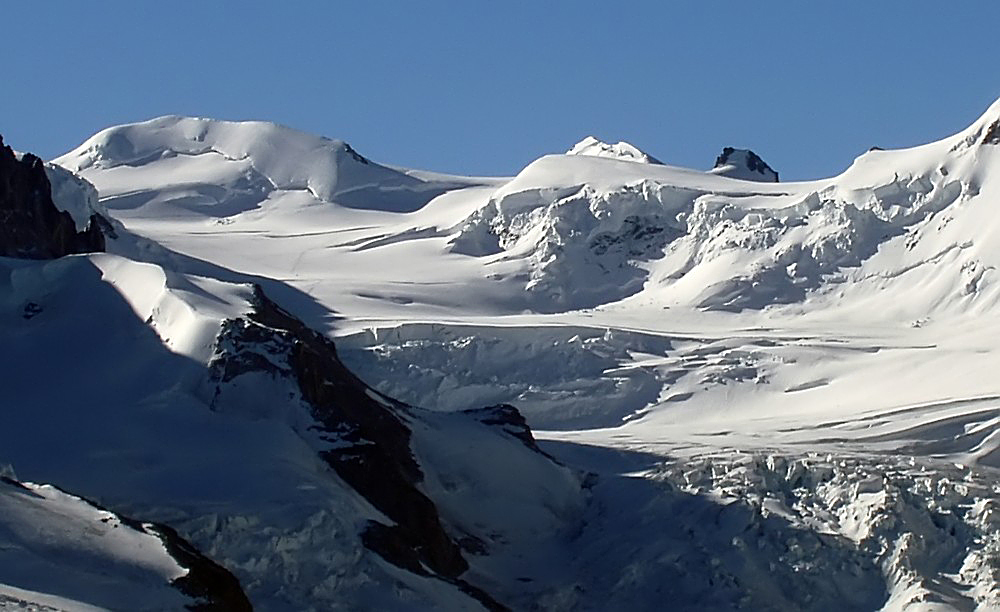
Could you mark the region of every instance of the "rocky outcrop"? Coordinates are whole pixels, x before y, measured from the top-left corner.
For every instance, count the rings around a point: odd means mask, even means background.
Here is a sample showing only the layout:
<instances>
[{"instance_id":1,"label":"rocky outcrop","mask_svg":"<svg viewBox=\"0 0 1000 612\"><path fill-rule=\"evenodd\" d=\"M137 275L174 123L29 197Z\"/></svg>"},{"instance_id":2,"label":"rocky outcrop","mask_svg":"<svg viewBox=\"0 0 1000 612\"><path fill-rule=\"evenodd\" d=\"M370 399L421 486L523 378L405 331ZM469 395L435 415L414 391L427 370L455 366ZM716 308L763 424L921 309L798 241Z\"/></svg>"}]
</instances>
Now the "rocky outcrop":
<instances>
[{"instance_id":1,"label":"rocky outcrop","mask_svg":"<svg viewBox=\"0 0 1000 612\"><path fill-rule=\"evenodd\" d=\"M155 533L160 538L168 552L180 565L188 570L188 574L175 580L172 585L185 594L195 599L196 603L187 606L188 609L200 612L208 612L216 610L226 610L235 612L252 611L252 606L235 576L223 567L202 554L170 527L159 523L146 523L146 529Z\"/></svg>"},{"instance_id":2,"label":"rocky outcrop","mask_svg":"<svg viewBox=\"0 0 1000 612\"><path fill-rule=\"evenodd\" d=\"M316 446L320 456L348 484L394 524L371 521L361 536L364 546L392 564L417 574L436 577L452 584L490 609L505 609L490 596L460 577L469 567L456 540L446 531L434 502L417 487L425 476L412 452L410 423L416 409L384 396L367 386L343 365L333 343L278 306L255 285L252 301L255 310L245 319L226 320L219 338L217 356L211 363L212 377L219 383L229 382L246 373L265 372L294 381L301 398L308 405L320 443ZM534 444L523 420L512 406L499 410L489 409L480 416L504 425L509 433Z\"/></svg>"},{"instance_id":3,"label":"rocky outcrop","mask_svg":"<svg viewBox=\"0 0 1000 612\"><path fill-rule=\"evenodd\" d=\"M731 147L725 147L722 152L717 158L712 171L713 173L743 180L749 180L765 182L779 182L778 174L753 151L746 149L738 149Z\"/></svg>"},{"instance_id":4,"label":"rocky outcrop","mask_svg":"<svg viewBox=\"0 0 1000 612\"><path fill-rule=\"evenodd\" d=\"M104 251L105 243L98 214L92 215L86 228L79 232L71 215L58 209L53 202L50 183L42 160L31 154L24 154L19 160L9 146L4 145L0 135L0 256L36 259L50 259L69 254Z\"/></svg>"},{"instance_id":5,"label":"rocky outcrop","mask_svg":"<svg viewBox=\"0 0 1000 612\"><path fill-rule=\"evenodd\" d=\"M983 144L1000 145L1000 119L991 124L983 138Z\"/></svg>"},{"instance_id":6,"label":"rocky outcrop","mask_svg":"<svg viewBox=\"0 0 1000 612\"><path fill-rule=\"evenodd\" d=\"M500 404L480 409L467 410L463 413L483 424L494 428L521 441L527 448L551 458L548 454L540 449L524 417L517 408L509 404Z\"/></svg>"},{"instance_id":7,"label":"rocky outcrop","mask_svg":"<svg viewBox=\"0 0 1000 612\"><path fill-rule=\"evenodd\" d=\"M0 526L0 548L19 549L25 544L16 540L18 531L46 531L49 521L58 520L62 529L46 535L45 546L36 550L36 555L62 551L54 560L62 570L89 572L120 578L126 583L134 579L137 588L148 588L150 596L155 596L151 583L142 581L144 564L157 552L149 548L150 543L159 539L165 552L185 573L169 581L168 585L191 599L184 607L189 610L202 611L226 610L236 612L251 611L252 607L237 578L226 569L204 555L169 526L161 523L141 521L115 512L90 499L73 494L53 485L25 484L8 475L0 475L0 484L11 487L30 504L31 512L24 515L16 510L23 501L8 502L7 508L14 507L12 522ZM82 556L63 551L61 537L71 542L71 550L81 542L92 541L96 538L100 542ZM16 539L14 543L2 541L12 536ZM8 468L5 472L14 473Z\"/></svg>"}]
</instances>

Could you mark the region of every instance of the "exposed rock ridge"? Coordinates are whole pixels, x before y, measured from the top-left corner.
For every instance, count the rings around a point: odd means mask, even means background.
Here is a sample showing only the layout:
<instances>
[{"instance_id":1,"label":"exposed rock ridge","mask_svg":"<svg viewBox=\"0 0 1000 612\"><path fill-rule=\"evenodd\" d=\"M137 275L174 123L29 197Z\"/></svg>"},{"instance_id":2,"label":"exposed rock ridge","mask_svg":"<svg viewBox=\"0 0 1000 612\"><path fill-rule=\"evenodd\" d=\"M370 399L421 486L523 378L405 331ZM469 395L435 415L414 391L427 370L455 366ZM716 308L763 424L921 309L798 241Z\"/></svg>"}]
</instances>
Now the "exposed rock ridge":
<instances>
[{"instance_id":1,"label":"exposed rock ridge","mask_svg":"<svg viewBox=\"0 0 1000 612\"><path fill-rule=\"evenodd\" d=\"M117 513L92 500L66 491L53 485L48 485L81 503L114 516L124 528L154 536L160 540L167 552L188 573L171 581L170 586L195 600L184 607L190 610L205 612L219 610L238 612L251 611L252 607L236 577L227 570L204 555L167 525L153 522L143 522ZM24 491L27 495L35 495L31 488L11 477L0 475L0 482Z\"/></svg>"},{"instance_id":2,"label":"exposed rock ridge","mask_svg":"<svg viewBox=\"0 0 1000 612\"><path fill-rule=\"evenodd\" d=\"M97 214L91 215L86 229L77 233L75 222L69 213L58 210L52 199L51 186L41 159L29 153L18 159L11 148L5 145L0 135L0 256L36 259L51 259L69 254L105 251L105 242L101 229L102 221Z\"/></svg>"},{"instance_id":3,"label":"exposed rock ridge","mask_svg":"<svg viewBox=\"0 0 1000 612\"><path fill-rule=\"evenodd\" d=\"M207 558L169 526L157 523L147 523L146 527L160 538L168 552L180 565L188 570L188 574L175 580L172 585L185 594L196 599L197 603L187 606L191 610L202 612L225 610L236 612L249 611L253 609L237 578L222 566Z\"/></svg>"},{"instance_id":4,"label":"exposed rock ridge","mask_svg":"<svg viewBox=\"0 0 1000 612\"><path fill-rule=\"evenodd\" d=\"M501 404L493 406L465 411L463 412L485 425L493 427L521 441L527 448L551 458L551 456L544 452L538 445L524 417L517 408L509 404Z\"/></svg>"},{"instance_id":5,"label":"exposed rock ridge","mask_svg":"<svg viewBox=\"0 0 1000 612\"><path fill-rule=\"evenodd\" d=\"M983 138L983 144L1000 145L1000 119L991 124Z\"/></svg>"},{"instance_id":6,"label":"exposed rock ridge","mask_svg":"<svg viewBox=\"0 0 1000 612\"><path fill-rule=\"evenodd\" d=\"M725 147L722 152L717 158L712 172L723 175L745 180L754 180L766 182L779 182L778 172L774 170L754 152L748 149L737 149L733 147Z\"/></svg>"},{"instance_id":7,"label":"exposed rock ridge","mask_svg":"<svg viewBox=\"0 0 1000 612\"><path fill-rule=\"evenodd\" d=\"M456 540L445 530L434 502L417 487L425 478L410 446L411 431L407 424L415 409L377 393L348 370L339 359L334 343L310 328L269 299L257 285L252 295L253 312L245 319L230 319L224 323L219 342L227 347L211 364L213 379L224 383L242 374L261 370L294 380L316 423L314 428L323 444L317 449L320 456L349 485L395 524L370 521L361 538L364 546L392 564L416 574L435 577L452 584L493 611L506 609L486 592L460 578L469 567Z\"/></svg>"}]
</instances>

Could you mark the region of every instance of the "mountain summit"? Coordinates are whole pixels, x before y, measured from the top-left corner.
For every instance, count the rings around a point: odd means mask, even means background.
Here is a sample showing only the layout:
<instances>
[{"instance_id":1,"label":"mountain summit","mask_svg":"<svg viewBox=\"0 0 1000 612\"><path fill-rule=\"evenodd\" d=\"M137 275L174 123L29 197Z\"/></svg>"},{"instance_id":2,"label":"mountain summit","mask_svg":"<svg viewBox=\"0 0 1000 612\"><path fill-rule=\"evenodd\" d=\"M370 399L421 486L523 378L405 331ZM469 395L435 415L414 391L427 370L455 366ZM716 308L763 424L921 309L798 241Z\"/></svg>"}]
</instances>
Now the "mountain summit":
<instances>
[{"instance_id":1,"label":"mountain summit","mask_svg":"<svg viewBox=\"0 0 1000 612\"><path fill-rule=\"evenodd\" d=\"M774 170L755 153L748 149L738 149L726 146L716 160L712 173L737 179L764 182L778 182L778 173Z\"/></svg>"},{"instance_id":2,"label":"mountain summit","mask_svg":"<svg viewBox=\"0 0 1000 612\"><path fill-rule=\"evenodd\" d=\"M423 179L401 170L381 165L364 157L344 141L312 135L270 122L254 121L236 122L192 117L164 116L144 122L107 128L54 161L74 172L114 171L126 182L130 169L143 168L162 184L171 184L174 176L188 177L159 200L183 211L198 210L211 216L224 217L254 208L276 191L296 191L310 195L318 201L356 208L405 212L411 207L420 207L432 198L455 185L447 181ZM225 186L225 194L220 194L219 186Z\"/></svg>"},{"instance_id":3,"label":"mountain summit","mask_svg":"<svg viewBox=\"0 0 1000 612\"><path fill-rule=\"evenodd\" d=\"M614 145L599 140L592 136L588 136L568 150L566 155L583 155L609 158L651 164L661 164L661 162L628 142L620 141Z\"/></svg>"}]
</instances>

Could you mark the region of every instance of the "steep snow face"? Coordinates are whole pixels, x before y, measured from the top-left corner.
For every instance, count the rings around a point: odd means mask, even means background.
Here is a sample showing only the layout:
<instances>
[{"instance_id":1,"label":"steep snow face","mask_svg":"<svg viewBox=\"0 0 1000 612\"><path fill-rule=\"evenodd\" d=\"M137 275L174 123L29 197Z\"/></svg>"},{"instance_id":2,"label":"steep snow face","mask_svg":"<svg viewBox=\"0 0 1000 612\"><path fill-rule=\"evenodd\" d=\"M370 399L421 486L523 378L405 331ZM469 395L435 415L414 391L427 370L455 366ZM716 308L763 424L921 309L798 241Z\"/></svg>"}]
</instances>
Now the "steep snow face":
<instances>
[{"instance_id":1,"label":"steep snow face","mask_svg":"<svg viewBox=\"0 0 1000 612\"><path fill-rule=\"evenodd\" d=\"M188 573L168 552L163 542L152 530L140 525L123 522L120 517L51 486L17 482L6 478L0 481L0 604L15 595L4 590L9 584L35 593L43 593L91 605L135 609L180 608L190 601L170 584ZM22 595L18 599L35 600Z\"/></svg>"},{"instance_id":2,"label":"steep snow face","mask_svg":"<svg viewBox=\"0 0 1000 612\"><path fill-rule=\"evenodd\" d=\"M660 164L661 162L629 143L621 141L615 144L610 144L599 140L592 136L587 136L565 153L569 155L583 155L612 158L621 160L652 164Z\"/></svg>"},{"instance_id":3,"label":"steep snow face","mask_svg":"<svg viewBox=\"0 0 1000 612\"><path fill-rule=\"evenodd\" d=\"M141 123L109 128L93 136L77 148L53 161L59 165L84 175L102 171L102 198L117 193L120 197L105 200L109 207L118 210L149 206L166 209L162 213L180 214L191 211L214 217L226 217L257 208L275 192L304 191L320 202L335 202L344 206L396 211L418 207L451 186L445 181L426 181L368 160L343 141L317 137L267 122L235 122L168 116ZM147 188L137 191L139 184Z\"/></svg>"},{"instance_id":4,"label":"steep snow face","mask_svg":"<svg viewBox=\"0 0 1000 612\"><path fill-rule=\"evenodd\" d=\"M743 180L767 182L778 182L778 174L753 151L745 149L735 149L731 147L725 147L717 159L711 173Z\"/></svg>"}]
</instances>

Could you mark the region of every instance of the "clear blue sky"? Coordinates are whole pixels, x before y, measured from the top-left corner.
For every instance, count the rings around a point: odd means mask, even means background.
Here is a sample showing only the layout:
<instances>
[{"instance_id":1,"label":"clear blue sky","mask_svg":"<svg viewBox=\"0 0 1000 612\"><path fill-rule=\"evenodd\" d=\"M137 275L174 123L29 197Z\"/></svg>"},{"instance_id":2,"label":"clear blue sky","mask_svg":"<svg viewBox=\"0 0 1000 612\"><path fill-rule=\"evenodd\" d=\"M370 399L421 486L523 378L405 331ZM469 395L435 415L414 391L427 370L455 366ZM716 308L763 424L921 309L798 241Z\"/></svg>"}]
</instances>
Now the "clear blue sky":
<instances>
[{"instance_id":1,"label":"clear blue sky","mask_svg":"<svg viewBox=\"0 0 1000 612\"><path fill-rule=\"evenodd\" d=\"M426 0L279 2L191 1L108 1L3 2L0 25L4 49L0 79L0 132L13 147L52 158L106 126L170 114L269 120L351 142L361 152L381 162L447 172L474 174L512 174L541 154L564 151L588 133L610 141L627 140L670 164L709 168L723 145L751 147L788 179L835 175L869 146L898 147L928 142L964 128L1000 95L1000 2L883 1L635 2Z\"/></svg>"}]
</instances>

